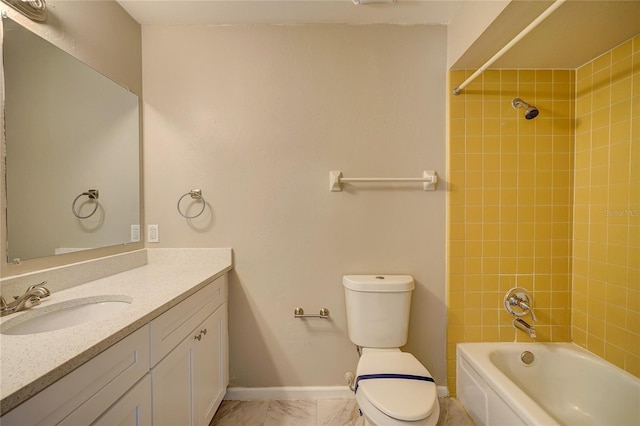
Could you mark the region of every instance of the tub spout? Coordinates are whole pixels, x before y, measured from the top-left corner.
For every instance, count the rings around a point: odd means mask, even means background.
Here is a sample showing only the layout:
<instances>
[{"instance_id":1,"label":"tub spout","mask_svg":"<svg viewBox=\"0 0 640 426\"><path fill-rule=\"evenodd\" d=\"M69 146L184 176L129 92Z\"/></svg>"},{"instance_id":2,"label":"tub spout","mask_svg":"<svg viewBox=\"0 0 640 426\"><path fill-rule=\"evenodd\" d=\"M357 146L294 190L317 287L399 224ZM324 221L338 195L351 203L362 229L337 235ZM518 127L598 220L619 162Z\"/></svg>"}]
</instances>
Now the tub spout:
<instances>
[{"instance_id":1,"label":"tub spout","mask_svg":"<svg viewBox=\"0 0 640 426\"><path fill-rule=\"evenodd\" d=\"M518 329L525 331L529 336L531 338L536 338L536 335L534 326L530 325L526 322L520 318L515 318L512 323L515 328Z\"/></svg>"}]
</instances>

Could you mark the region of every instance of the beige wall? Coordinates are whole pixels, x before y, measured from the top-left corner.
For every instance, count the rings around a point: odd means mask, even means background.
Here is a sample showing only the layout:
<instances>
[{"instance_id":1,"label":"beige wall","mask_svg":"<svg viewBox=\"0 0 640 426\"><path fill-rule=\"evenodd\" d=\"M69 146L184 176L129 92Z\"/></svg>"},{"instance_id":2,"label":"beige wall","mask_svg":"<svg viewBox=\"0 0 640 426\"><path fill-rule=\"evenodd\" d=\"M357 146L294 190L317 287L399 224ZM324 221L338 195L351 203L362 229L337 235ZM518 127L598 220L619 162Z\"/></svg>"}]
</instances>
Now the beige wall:
<instances>
[{"instance_id":1,"label":"beige wall","mask_svg":"<svg viewBox=\"0 0 640 426\"><path fill-rule=\"evenodd\" d=\"M341 193L329 192L328 171L341 169L346 176L420 176L423 170L434 169L445 177L445 113L446 27L378 26L305 25L301 26L143 27L145 223L159 224L160 245L166 247L234 247L235 267L230 283L231 386L342 385L344 372L355 369L358 357L348 338L341 275L364 273L412 274L416 278L409 343L406 348L427 365L439 384L445 385L445 276L444 223L445 183L435 192L423 192L419 185L349 186ZM179 197L193 188L201 188L209 206L199 219L184 220L175 209ZM331 313L331 321L293 319L293 310L300 305L310 314L325 306ZM195 214L200 207L185 200L182 207Z\"/></svg>"},{"instance_id":2,"label":"beige wall","mask_svg":"<svg viewBox=\"0 0 640 426\"><path fill-rule=\"evenodd\" d=\"M134 93L140 96L142 92L141 59L141 27L113 0L105 1L92 0L88 1L47 1L48 17L46 23L37 23L29 20L7 5L1 3L0 10L5 11L9 17L61 48L118 83L128 88ZM132 244L59 256L24 261L20 265L6 264L5 230L3 225L0 238L2 242L0 252L0 277L10 276L58 265L142 247L142 244ZM5 224L4 167L3 160L0 172L2 179L2 191L0 215L0 223Z\"/></svg>"}]
</instances>

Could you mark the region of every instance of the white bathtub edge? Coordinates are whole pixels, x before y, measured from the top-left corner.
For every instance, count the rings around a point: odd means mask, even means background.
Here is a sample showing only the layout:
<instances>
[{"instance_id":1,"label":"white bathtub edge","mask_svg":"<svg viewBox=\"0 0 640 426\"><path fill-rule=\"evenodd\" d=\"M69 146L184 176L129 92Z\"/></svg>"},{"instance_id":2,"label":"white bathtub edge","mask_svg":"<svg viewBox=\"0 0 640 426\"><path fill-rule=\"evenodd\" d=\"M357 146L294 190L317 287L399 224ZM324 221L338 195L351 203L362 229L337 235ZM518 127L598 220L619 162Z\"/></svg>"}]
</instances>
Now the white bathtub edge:
<instances>
[{"instance_id":1,"label":"white bathtub edge","mask_svg":"<svg viewBox=\"0 0 640 426\"><path fill-rule=\"evenodd\" d=\"M457 363L462 358L466 361L470 369L494 392L494 396L500 400L494 400L494 408L504 402L504 407L511 410L514 416L518 417L524 424L555 425L559 425L546 411L532 400L516 385L512 382L496 367L488 361L489 352L493 350L492 345L473 343L462 343L458 345ZM477 351L482 351L485 358L477 365L478 360L471 357L466 351L466 347L475 347ZM503 345L508 345L513 343L499 343ZM559 343L560 346L565 343Z\"/></svg>"},{"instance_id":2,"label":"white bathtub edge","mask_svg":"<svg viewBox=\"0 0 640 426\"><path fill-rule=\"evenodd\" d=\"M514 352L517 357L520 351L529 350L536 352L544 349L545 353L557 352L563 355L557 360L585 360L590 363L586 366L580 363L581 369L575 371L590 378L593 373L603 371L616 379L610 387L615 386L617 390L623 385L624 395L640 395L640 379L572 343L562 342L551 343L547 342L533 343L497 342L495 343L461 343L456 345L457 387L458 397L477 424L498 424L492 416L506 414L509 410L526 425L557 425L558 421L522 389L502 372L491 359L491 353L504 350ZM615 424L636 424L640 414L640 407L634 417L629 408L635 404L627 398L616 398L624 402L614 413L628 413L621 417L616 417ZM582 400L582 407L598 406L598 410L588 413L599 419L600 425L609 418L610 412L598 404L602 398L598 398L589 404L589 400ZM565 363L563 368L572 371L570 366ZM595 370L588 370L593 365L597 366ZM611 394L605 389L601 389L606 394ZM517 424L513 421L505 424ZM582 383L583 388L589 384Z\"/></svg>"}]
</instances>

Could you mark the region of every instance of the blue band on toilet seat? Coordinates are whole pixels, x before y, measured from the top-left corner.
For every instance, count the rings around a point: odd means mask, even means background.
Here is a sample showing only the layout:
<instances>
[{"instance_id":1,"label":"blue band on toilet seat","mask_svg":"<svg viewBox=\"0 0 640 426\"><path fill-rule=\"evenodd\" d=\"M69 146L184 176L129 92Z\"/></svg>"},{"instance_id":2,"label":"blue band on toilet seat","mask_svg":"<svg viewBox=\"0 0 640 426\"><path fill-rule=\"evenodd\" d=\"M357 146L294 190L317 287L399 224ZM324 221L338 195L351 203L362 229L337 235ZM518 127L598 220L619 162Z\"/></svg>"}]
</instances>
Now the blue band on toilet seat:
<instances>
[{"instance_id":1,"label":"blue band on toilet seat","mask_svg":"<svg viewBox=\"0 0 640 426\"><path fill-rule=\"evenodd\" d=\"M380 373L378 374L370 374L362 375L357 377L355 383L355 388L354 392L357 392L360 380L377 379L402 379L424 381L436 383L432 377L407 374L385 373Z\"/></svg>"}]
</instances>

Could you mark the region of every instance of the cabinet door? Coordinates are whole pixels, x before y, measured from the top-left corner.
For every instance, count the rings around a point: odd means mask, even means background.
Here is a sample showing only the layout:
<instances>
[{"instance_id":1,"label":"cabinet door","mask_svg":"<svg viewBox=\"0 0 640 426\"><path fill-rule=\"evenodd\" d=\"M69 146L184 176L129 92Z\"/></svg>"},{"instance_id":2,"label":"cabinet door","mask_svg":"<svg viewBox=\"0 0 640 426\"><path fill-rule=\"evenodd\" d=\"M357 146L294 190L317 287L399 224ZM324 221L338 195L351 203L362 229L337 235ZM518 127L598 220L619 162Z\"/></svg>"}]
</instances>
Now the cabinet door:
<instances>
[{"instance_id":1,"label":"cabinet door","mask_svg":"<svg viewBox=\"0 0 640 426\"><path fill-rule=\"evenodd\" d=\"M146 426L151 424L151 381L150 376L148 373L142 380L131 389L96 421L92 426Z\"/></svg>"},{"instance_id":2,"label":"cabinet door","mask_svg":"<svg viewBox=\"0 0 640 426\"><path fill-rule=\"evenodd\" d=\"M206 426L210 423L225 394L228 381L227 366L227 313L226 304L224 304L205 320L196 331L202 338L193 340L193 379L194 411L194 424L200 426Z\"/></svg>"},{"instance_id":3,"label":"cabinet door","mask_svg":"<svg viewBox=\"0 0 640 426\"><path fill-rule=\"evenodd\" d=\"M228 382L227 339L227 310L225 303L195 328L191 333L152 370L153 408L153 426L165 425L169 426L182 425L207 426L211 421L225 394Z\"/></svg>"},{"instance_id":4,"label":"cabinet door","mask_svg":"<svg viewBox=\"0 0 640 426\"><path fill-rule=\"evenodd\" d=\"M166 425L171 426L179 425L184 426L192 425L192 373L191 368L193 352L193 335L185 339L156 366L152 370L153 419L154 426Z\"/></svg>"}]
</instances>

